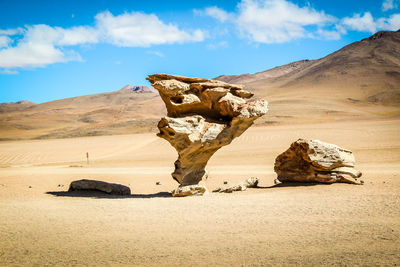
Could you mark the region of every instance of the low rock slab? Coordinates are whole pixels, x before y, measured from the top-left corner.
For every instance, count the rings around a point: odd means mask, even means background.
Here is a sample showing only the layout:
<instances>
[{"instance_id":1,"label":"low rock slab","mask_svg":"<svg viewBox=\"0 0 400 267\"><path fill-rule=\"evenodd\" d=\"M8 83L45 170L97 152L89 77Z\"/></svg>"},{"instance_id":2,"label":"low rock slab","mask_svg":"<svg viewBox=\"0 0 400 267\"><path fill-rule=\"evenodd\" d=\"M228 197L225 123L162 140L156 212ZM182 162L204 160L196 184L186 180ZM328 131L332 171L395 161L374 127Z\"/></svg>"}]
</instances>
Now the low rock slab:
<instances>
[{"instance_id":1,"label":"low rock slab","mask_svg":"<svg viewBox=\"0 0 400 267\"><path fill-rule=\"evenodd\" d=\"M362 176L361 172L355 169L355 159L352 151L340 147L336 145L327 143L317 140L308 140L300 139L295 142L284 152L276 158L274 169L278 176L277 179L281 182L308 182L331 183L339 182L357 184L363 184L363 181L357 179Z\"/></svg>"},{"instance_id":2,"label":"low rock slab","mask_svg":"<svg viewBox=\"0 0 400 267\"><path fill-rule=\"evenodd\" d=\"M95 180L81 179L83 180L79 180L71 182L69 189L69 191L86 190L95 190L103 192L108 194L115 195L130 195L131 191L129 187L120 184L110 183L102 181Z\"/></svg>"},{"instance_id":3,"label":"low rock slab","mask_svg":"<svg viewBox=\"0 0 400 267\"><path fill-rule=\"evenodd\" d=\"M252 177L243 182L233 185L227 185L213 190L213 192L222 193L231 193L235 191L244 191L248 188L253 188L257 187L259 180L258 178L254 177Z\"/></svg>"},{"instance_id":4,"label":"low rock slab","mask_svg":"<svg viewBox=\"0 0 400 267\"><path fill-rule=\"evenodd\" d=\"M179 186L178 188L172 191L172 196L175 197L195 196L200 196L209 193L206 187L205 186L196 184L196 185Z\"/></svg>"}]
</instances>

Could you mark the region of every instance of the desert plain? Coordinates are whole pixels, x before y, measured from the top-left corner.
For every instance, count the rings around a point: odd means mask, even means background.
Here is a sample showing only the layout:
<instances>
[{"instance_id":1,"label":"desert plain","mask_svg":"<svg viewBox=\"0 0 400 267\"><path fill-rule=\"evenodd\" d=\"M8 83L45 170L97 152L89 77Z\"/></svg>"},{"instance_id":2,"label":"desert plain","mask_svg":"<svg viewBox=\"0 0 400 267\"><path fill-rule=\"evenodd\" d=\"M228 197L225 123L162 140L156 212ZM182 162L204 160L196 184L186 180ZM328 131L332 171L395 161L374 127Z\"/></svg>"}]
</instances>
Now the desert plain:
<instances>
[{"instance_id":1,"label":"desert plain","mask_svg":"<svg viewBox=\"0 0 400 267\"><path fill-rule=\"evenodd\" d=\"M292 125L271 125L251 128L231 144L217 152L208 164L210 176L205 183L209 190L221 186L224 180L233 183L252 177L260 178L260 187L230 194L214 193L199 197L174 198L168 193L178 185L170 176L177 153L166 141L156 137L154 133L45 140L8 141L0 143L0 160L3 165L0 171L0 266L46 266L65 265L69 266L128 265L146 266L155 265L246 265L323 265L395 266L400 264L400 140L398 119L376 120L356 120ZM275 185L274 158L299 137L324 140L352 150L355 155L358 169L363 172L364 185L337 184L325 185L303 184ZM129 185L133 195L126 197L111 196L99 193L66 193L70 181L84 178L95 179ZM86 163L85 152L90 154L90 163Z\"/></svg>"}]
</instances>

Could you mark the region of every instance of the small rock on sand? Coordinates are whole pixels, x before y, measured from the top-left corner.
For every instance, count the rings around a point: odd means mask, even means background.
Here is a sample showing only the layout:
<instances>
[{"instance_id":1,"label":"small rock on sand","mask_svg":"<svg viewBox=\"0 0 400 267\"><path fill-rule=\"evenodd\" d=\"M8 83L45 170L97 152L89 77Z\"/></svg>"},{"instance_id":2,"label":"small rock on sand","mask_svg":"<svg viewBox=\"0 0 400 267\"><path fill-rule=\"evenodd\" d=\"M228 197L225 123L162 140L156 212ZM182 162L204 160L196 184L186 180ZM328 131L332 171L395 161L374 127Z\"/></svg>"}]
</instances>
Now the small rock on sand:
<instances>
[{"instance_id":1,"label":"small rock on sand","mask_svg":"<svg viewBox=\"0 0 400 267\"><path fill-rule=\"evenodd\" d=\"M109 183L102 181L84 179L71 182L70 186L69 191L84 190L95 190L104 192L113 195L130 195L131 191L129 187L119 184Z\"/></svg>"},{"instance_id":2,"label":"small rock on sand","mask_svg":"<svg viewBox=\"0 0 400 267\"><path fill-rule=\"evenodd\" d=\"M235 191L244 191L248 188L253 188L257 187L259 180L258 178L254 177L252 177L240 183L233 185L230 186L228 185L213 190L213 192L224 193L231 193Z\"/></svg>"},{"instance_id":3,"label":"small rock on sand","mask_svg":"<svg viewBox=\"0 0 400 267\"><path fill-rule=\"evenodd\" d=\"M208 194L208 191L206 187L202 185L197 184L195 185L179 186L178 188L172 191L172 196L175 197L195 196L200 196L206 194Z\"/></svg>"}]
</instances>

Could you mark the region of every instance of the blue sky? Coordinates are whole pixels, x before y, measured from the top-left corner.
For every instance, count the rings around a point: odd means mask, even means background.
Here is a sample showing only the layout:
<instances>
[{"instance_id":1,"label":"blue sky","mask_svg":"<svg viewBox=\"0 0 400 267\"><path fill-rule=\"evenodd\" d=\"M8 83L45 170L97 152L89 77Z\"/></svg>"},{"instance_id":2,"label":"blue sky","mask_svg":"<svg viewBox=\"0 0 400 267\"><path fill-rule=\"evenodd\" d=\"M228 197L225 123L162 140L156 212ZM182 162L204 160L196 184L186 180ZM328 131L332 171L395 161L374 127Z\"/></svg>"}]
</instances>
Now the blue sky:
<instances>
[{"instance_id":1,"label":"blue sky","mask_svg":"<svg viewBox=\"0 0 400 267\"><path fill-rule=\"evenodd\" d=\"M38 1L0 0L0 102L13 102L25 99L40 103L57 99L116 90L127 84L136 85L149 85L145 79L148 74L165 73L212 78L224 74L236 74L253 73L302 59L316 59L327 55L350 43L369 36L378 30L398 30L400 26L400 0L329 1L323 0L298 1L292 0L188 1L110 1L106 0L90 1Z\"/></svg>"}]
</instances>

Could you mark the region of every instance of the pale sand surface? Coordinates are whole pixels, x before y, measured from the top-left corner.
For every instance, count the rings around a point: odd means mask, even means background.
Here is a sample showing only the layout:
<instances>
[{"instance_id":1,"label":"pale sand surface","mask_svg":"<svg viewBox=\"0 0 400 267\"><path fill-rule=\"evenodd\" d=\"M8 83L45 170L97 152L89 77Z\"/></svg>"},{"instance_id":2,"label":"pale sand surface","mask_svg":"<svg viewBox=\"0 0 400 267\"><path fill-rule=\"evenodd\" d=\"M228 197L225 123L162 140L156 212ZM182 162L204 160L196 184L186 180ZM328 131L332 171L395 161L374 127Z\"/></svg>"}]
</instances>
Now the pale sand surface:
<instances>
[{"instance_id":1,"label":"pale sand surface","mask_svg":"<svg viewBox=\"0 0 400 267\"><path fill-rule=\"evenodd\" d=\"M142 134L49 140L0 142L0 266L72 266L135 265L140 266L245 265L268 265L319 266L323 265L400 266L400 120L360 121L283 125L251 128L229 146L223 148L214 155L208 166L210 177L205 185L211 190L221 185L225 179L233 183L254 176L259 177L262 188L229 194L212 194L203 197L171 198L168 193L178 185L170 176L177 154L168 143L152 134ZM363 172L364 186L358 186L345 184L274 187L274 158L299 137L316 139L337 144L354 151L358 168ZM59 191L67 191L70 181L84 178L96 179L129 185L133 193L128 197L112 197L107 195L90 193L66 194ZM90 153L91 162L88 166L84 160L86 151Z\"/></svg>"}]
</instances>

